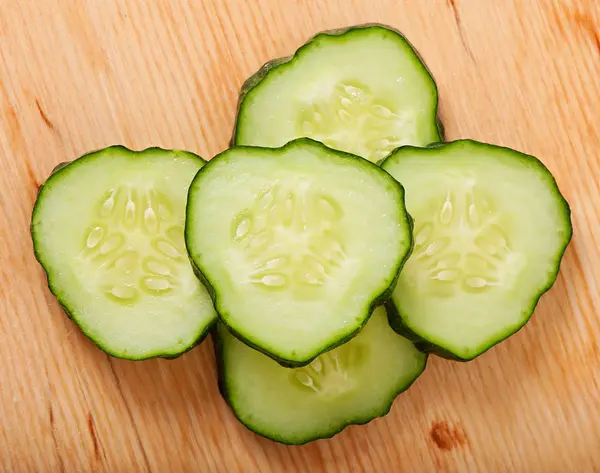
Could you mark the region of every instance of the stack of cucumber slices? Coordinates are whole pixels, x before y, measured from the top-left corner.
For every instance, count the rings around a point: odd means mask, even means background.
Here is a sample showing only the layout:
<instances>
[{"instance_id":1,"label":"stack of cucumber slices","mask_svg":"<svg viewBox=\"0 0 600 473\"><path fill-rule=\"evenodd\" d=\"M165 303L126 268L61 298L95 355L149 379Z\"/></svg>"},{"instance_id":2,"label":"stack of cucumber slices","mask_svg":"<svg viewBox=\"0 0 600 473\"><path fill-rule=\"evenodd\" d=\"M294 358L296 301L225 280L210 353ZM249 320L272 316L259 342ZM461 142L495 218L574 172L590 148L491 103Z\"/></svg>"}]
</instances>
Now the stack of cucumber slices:
<instances>
[{"instance_id":1,"label":"stack of cucumber slices","mask_svg":"<svg viewBox=\"0 0 600 473\"><path fill-rule=\"evenodd\" d=\"M207 162L188 151L149 148L139 152L113 145L57 167L41 188L33 211L31 228L36 257L45 271L51 291L81 330L107 354L132 360L180 356L212 333L219 370L219 388L238 419L252 431L279 442L295 445L334 435L348 425L364 423L387 413L397 395L408 388L425 369L428 353L463 361L473 359L518 330L528 321L539 299L553 284L572 232L569 207L549 170L536 158L511 149L465 139L444 143L439 118L436 82L412 46L399 32L379 24L319 33L291 56L268 63L243 85L231 147Z\"/></svg>"}]
</instances>

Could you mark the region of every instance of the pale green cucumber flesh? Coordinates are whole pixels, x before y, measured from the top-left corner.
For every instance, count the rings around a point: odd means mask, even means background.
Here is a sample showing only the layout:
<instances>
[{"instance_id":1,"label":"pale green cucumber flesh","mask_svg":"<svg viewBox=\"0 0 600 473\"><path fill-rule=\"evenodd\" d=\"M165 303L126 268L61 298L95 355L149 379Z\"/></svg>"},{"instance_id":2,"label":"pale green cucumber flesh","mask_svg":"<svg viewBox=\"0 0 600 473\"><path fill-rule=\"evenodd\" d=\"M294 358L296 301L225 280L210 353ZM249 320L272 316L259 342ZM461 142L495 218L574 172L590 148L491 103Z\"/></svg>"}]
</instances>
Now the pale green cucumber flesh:
<instances>
[{"instance_id":1,"label":"pale green cucumber flesh","mask_svg":"<svg viewBox=\"0 0 600 473\"><path fill-rule=\"evenodd\" d=\"M395 398L415 381L425 368L427 356L415 348L411 342L395 333L388 325L384 308L379 306L359 334L346 343L319 356L308 365L301 368L285 368L270 358L244 344L229 332L223 324L217 324L216 341L220 390L238 419L251 430L265 437L285 444L302 444L316 439L331 437L350 424L363 424L387 414Z\"/></svg>"},{"instance_id":2,"label":"pale green cucumber flesh","mask_svg":"<svg viewBox=\"0 0 600 473\"><path fill-rule=\"evenodd\" d=\"M31 229L36 256L47 275L50 289L83 332L104 351L113 356L130 359L144 359L152 357L175 357L188 350L206 335L216 318L210 295L195 276L187 255L183 236L187 190L194 176L205 163L201 158L191 153L151 148L137 153L117 145L88 154L56 170L41 188L33 211Z\"/></svg>"},{"instance_id":3,"label":"pale green cucumber flesh","mask_svg":"<svg viewBox=\"0 0 600 473\"><path fill-rule=\"evenodd\" d=\"M413 47L400 33L383 25L365 25L340 31L328 31L317 35L297 50L292 57L279 59L267 64L243 85L232 144L277 147L297 137L309 137L322 142L330 147L352 153L376 162L401 145L423 146L441 140L441 126L438 120L438 95L435 81Z\"/></svg>"},{"instance_id":4,"label":"pale green cucumber flesh","mask_svg":"<svg viewBox=\"0 0 600 473\"><path fill-rule=\"evenodd\" d=\"M232 148L212 159L198 174L191 185L188 199L186 227L186 243L191 260L213 293L217 311L230 329L246 342L284 364L298 366L309 362L320 353L354 335L366 321L374 305L386 299L412 246L410 221L404 207L403 188L388 174L367 160L330 149L311 139L297 139L278 149L251 147Z\"/></svg>"},{"instance_id":5,"label":"pale green cucumber flesh","mask_svg":"<svg viewBox=\"0 0 600 473\"><path fill-rule=\"evenodd\" d=\"M391 325L400 327L400 333L407 334L421 347L444 356L465 360L472 359L517 331L528 321L539 299L554 283L563 254L571 238L572 230L569 206L561 194L551 173L537 158L509 149L466 139L425 148L403 147L394 152L382 163L382 167L402 183L406 190L407 209L414 219L414 250L404 267L391 299L397 314Z\"/></svg>"}]
</instances>

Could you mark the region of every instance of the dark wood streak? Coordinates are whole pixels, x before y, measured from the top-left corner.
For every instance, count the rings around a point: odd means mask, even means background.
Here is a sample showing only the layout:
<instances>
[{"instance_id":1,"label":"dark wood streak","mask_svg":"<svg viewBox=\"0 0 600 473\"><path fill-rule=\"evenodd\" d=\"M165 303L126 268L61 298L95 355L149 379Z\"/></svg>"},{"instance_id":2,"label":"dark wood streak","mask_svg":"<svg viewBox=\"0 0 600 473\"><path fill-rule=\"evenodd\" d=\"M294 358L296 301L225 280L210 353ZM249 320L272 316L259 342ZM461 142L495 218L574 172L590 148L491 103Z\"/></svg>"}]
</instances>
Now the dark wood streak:
<instances>
[{"instance_id":1,"label":"dark wood streak","mask_svg":"<svg viewBox=\"0 0 600 473\"><path fill-rule=\"evenodd\" d=\"M573 13L573 18L576 24L588 35L592 42L595 47L596 51L600 54L600 34L597 28L589 15L578 12Z\"/></svg>"},{"instance_id":2,"label":"dark wood streak","mask_svg":"<svg viewBox=\"0 0 600 473\"><path fill-rule=\"evenodd\" d=\"M12 152L16 155L23 156L27 156L27 147L21 124L18 117L16 108L9 102L6 113L6 118L8 126L8 131L7 135ZM36 197L41 185L30 162L25 158L23 161L25 168L25 172L30 185L34 190L33 196ZM0 92L4 92L3 91L0 87Z\"/></svg>"},{"instance_id":3,"label":"dark wood streak","mask_svg":"<svg viewBox=\"0 0 600 473\"><path fill-rule=\"evenodd\" d=\"M52 404L49 404L48 409L48 414L49 418L51 435L54 451L56 455L58 462L59 466L59 470L61 473L65 473L66 470L62 456L58 448L58 441L55 430L55 421L53 409Z\"/></svg>"},{"instance_id":4,"label":"dark wood streak","mask_svg":"<svg viewBox=\"0 0 600 473\"><path fill-rule=\"evenodd\" d=\"M459 34L461 42L467 53L471 59L475 62L475 58L472 51L465 38L461 19L459 9L456 3L456 0L446 0L446 1L452 12Z\"/></svg>"},{"instance_id":5,"label":"dark wood streak","mask_svg":"<svg viewBox=\"0 0 600 473\"><path fill-rule=\"evenodd\" d=\"M587 12L576 9L571 9L559 3L551 12L553 22L556 26L561 36L567 37L573 29L568 27L576 26L575 31L582 33L589 38L596 51L600 54L600 34L591 14Z\"/></svg>"},{"instance_id":6,"label":"dark wood streak","mask_svg":"<svg viewBox=\"0 0 600 473\"><path fill-rule=\"evenodd\" d=\"M91 412L88 412L87 421L88 430L90 434L92 441L94 449L94 455L96 459L99 459L99 452L100 454L99 444L97 436L93 417Z\"/></svg>"},{"instance_id":7,"label":"dark wood streak","mask_svg":"<svg viewBox=\"0 0 600 473\"><path fill-rule=\"evenodd\" d=\"M52 132L57 133L58 133L58 131L41 106L38 99L36 97L35 99L35 103L40 116L46 125Z\"/></svg>"},{"instance_id":8,"label":"dark wood streak","mask_svg":"<svg viewBox=\"0 0 600 473\"><path fill-rule=\"evenodd\" d=\"M35 171L33 169L31 165L28 161L25 161L26 170L29 181L30 184L35 188L36 192L38 191L41 185L41 184L38 180L35 175Z\"/></svg>"}]
</instances>

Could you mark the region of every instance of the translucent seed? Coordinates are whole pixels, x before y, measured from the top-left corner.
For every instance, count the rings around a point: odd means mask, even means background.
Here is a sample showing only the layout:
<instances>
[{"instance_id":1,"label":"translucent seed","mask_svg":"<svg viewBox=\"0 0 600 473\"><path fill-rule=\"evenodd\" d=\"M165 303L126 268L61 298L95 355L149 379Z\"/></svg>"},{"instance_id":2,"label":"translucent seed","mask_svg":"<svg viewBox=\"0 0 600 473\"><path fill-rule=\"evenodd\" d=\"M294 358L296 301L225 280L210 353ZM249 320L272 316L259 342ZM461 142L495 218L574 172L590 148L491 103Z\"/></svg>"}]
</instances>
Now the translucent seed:
<instances>
[{"instance_id":1,"label":"translucent seed","mask_svg":"<svg viewBox=\"0 0 600 473\"><path fill-rule=\"evenodd\" d=\"M170 282L166 279L162 278L154 278L151 277L143 279L143 283L146 288L152 291L159 292L163 292L169 289L171 286Z\"/></svg>"},{"instance_id":2,"label":"translucent seed","mask_svg":"<svg viewBox=\"0 0 600 473\"><path fill-rule=\"evenodd\" d=\"M344 86L344 90L348 95L355 96L359 96L364 94L363 90L354 86L353 86L347 85L349 86Z\"/></svg>"},{"instance_id":3,"label":"translucent seed","mask_svg":"<svg viewBox=\"0 0 600 473\"><path fill-rule=\"evenodd\" d=\"M234 240L238 241L242 239L247 235L250 230L251 224L251 220L247 217L241 220L236 227Z\"/></svg>"},{"instance_id":4,"label":"translucent seed","mask_svg":"<svg viewBox=\"0 0 600 473\"><path fill-rule=\"evenodd\" d=\"M184 232L184 231L182 226L172 226L167 230L166 234L169 239L174 242L178 244L183 244Z\"/></svg>"},{"instance_id":5,"label":"translucent seed","mask_svg":"<svg viewBox=\"0 0 600 473\"><path fill-rule=\"evenodd\" d=\"M428 245L425 251L426 256L427 255L431 255L441 250L447 245L447 241L445 239L441 239L435 241Z\"/></svg>"},{"instance_id":6,"label":"translucent seed","mask_svg":"<svg viewBox=\"0 0 600 473\"><path fill-rule=\"evenodd\" d=\"M270 210L271 207L275 198L274 195L274 189L270 189L262 195L259 199L260 206L265 210Z\"/></svg>"},{"instance_id":7,"label":"translucent seed","mask_svg":"<svg viewBox=\"0 0 600 473\"><path fill-rule=\"evenodd\" d=\"M106 217L110 215L112 212L114 208L115 202L115 198L116 190L111 190L109 196L103 203L100 210L100 214L102 217Z\"/></svg>"},{"instance_id":8,"label":"translucent seed","mask_svg":"<svg viewBox=\"0 0 600 473\"><path fill-rule=\"evenodd\" d=\"M316 392L318 392L318 389L317 389L311 376L303 370L300 370L295 373L295 376L298 382L299 382L303 385L312 389Z\"/></svg>"},{"instance_id":9,"label":"translucent seed","mask_svg":"<svg viewBox=\"0 0 600 473\"><path fill-rule=\"evenodd\" d=\"M275 269L279 268L284 267L288 264L289 264L289 258L285 256L281 257L278 257L268 260L263 264L262 268L265 269Z\"/></svg>"},{"instance_id":10,"label":"translucent seed","mask_svg":"<svg viewBox=\"0 0 600 473\"><path fill-rule=\"evenodd\" d=\"M341 365L340 359L337 353L334 351L335 352L330 352L330 356L333 361L335 369L338 373L345 373L342 368Z\"/></svg>"},{"instance_id":11,"label":"translucent seed","mask_svg":"<svg viewBox=\"0 0 600 473\"><path fill-rule=\"evenodd\" d=\"M270 237L266 232L262 232L257 234L251 238L249 244L248 248L252 253L256 253L262 251L266 245L270 242Z\"/></svg>"},{"instance_id":12,"label":"translucent seed","mask_svg":"<svg viewBox=\"0 0 600 473\"><path fill-rule=\"evenodd\" d=\"M318 112L315 111L313 114L313 119L314 117L315 122L320 123L322 120L322 115Z\"/></svg>"},{"instance_id":13,"label":"translucent seed","mask_svg":"<svg viewBox=\"0 0 600 473\"><path fill-rule=\"evenodd\" d=\"M352 101L349 99L345 97L342 97L341 99L341 103L344 107L348 108L352 106Z\"/></svg>"},{"instance_id":14,"label":"translucent seed","mask_svg":"<svg viewBox=\"0 0 600 473\"><path fill-rule=\"evenodd\" d=\"M131 200L131 194L129 194L129 197L125 207L125 214L124 221L127 226L133 226L135 222L135 215L136 207L135 202Z\"/></svg>"},{"instance_id":15,"label":"translucent seed","mask_svg":"<svg viewBox=\"0 0 600 473\"><path fill-rule=\"evenodd\" d=\"M438 273L433 277L430 279L434 279L442 281L453 281L457 278L458 274L458 272L454 270L443 270Z\"/></svg>"},{"instance_id":16,"label":"translucent seed","mask_svg":"<svg viewBox=\"0 0 600 473\"><path fill-rule=\"evenodd\" d=\"M348 123L353 123L354 121L354 117L347 111L343 109L341 109L337 112L339 117L343 122Z\"/></svg>"},{"instance_id":17,"label":"translucent seed","mask_svg":"<svg viewBox=\"0 0 600 473\"><path fill-rule=\"evenodd\" d=\"M320 275L324 275L326 271L325 272L325 267L318 261L312 258L308 259L306 259L306 264L309 269L314 272Z\"/></svg>"},{"instance_id":18,"label":"translucent seed","mask_svg":"<svg viewBox=\"0 0 600 473\"><path fill-rule=\"evenodd\" d=\"M417 233L415 237L415 243L418 247L419 246L425 243L429 239L431 235L433 230L433 226L429 223L428 223L424 225L417 231Z\"/></svg>"},{"instance_id":19,"label":"translucent seed","mask_svg":"<svg viewBox=\"0 0 600 473\"><path fill-rule=\"evenodd\" d=\"M450 194L448 193L445 201L442 207L440 214L440 222L445 225L449 224L452 218L453 214L453 207Z\"/></svg>"},{"instance_id":20,"label":"translucent seed","mask_svg":"<svg viewBox=\"0 0 600 473\"><path fill-rule=\"evenodd\" d=\"M113 234L103 243L99 250L100 255L106 255L113 252L122 246L124 239L123 235L117 234Z\"/></svg>"},{"instance_id":21,"label":"translucent seed","mask_svg":"<svg viewBox=\"0 0 600 473\"><path fill-rule=\"evenodd\" d=\"M114 267L115 267L121 270L131 270L134 266L136 262L138 257L138 253L134 251L128 251L118 257L114 262Z\"/></svg>"},{"instance_id":22,"label":"translucent seed","mask_svg":"<svg viewBox=\"0 0 600 473\"><path fill-rule=\"evenodd\" d=\"M379 118L386 119L393 119L399 117L389 109L388 108L381 105L373 105L371 108L372 113Z\"/></svg>"},{"instance_id":23,"label":"translucent seed","mask_svg":"<svg viewBox=\"0 0 600 473\"><path fill-rule=\"evenodd\" d=\"M472 225L477 226L480 224L480 219L479 214L476 207L474 203L471 203L468 208L468 216L469 220Z\"/></svg>"},{"instance_id":24,"label":"translucent seed","mask_svg":"<svg viewBox=\"0 0 600 473\"><path fill-rule=\"evenodd\" d=\"M101 226L96 226L89 231L88 236L86 242L86 246L91 249L96 247L100 243L104 236L104 230Z\"/></svg>"},{"instance_id":25,"label":"translucent seed","mask_svg":"<svg viewBox=\"0 0 600 473\"><path fill-rule=\"evenodd\" d=\"M125 301L134 299L137 296L138 292L136 289L130 286L117 286L119 287L114 287L109 291L111 295L118 299L124 300Z\"/></svg>"},{"instance_id":26,"label":"translucent seed","mask_svg":"<svg viewBox=\"0 0 600 473\"><path fill-rule=\"evenodd\" d=\"M494 236L489 234L485 234L478 236L475 240L475 244L484 252L491 256L497 255L504 246L500 245L498 241L494 241Z\"/></svg>"},{"instance_id":27,"label":"translucent seed","mask_svg":"<svg viewBox=\"0 0 600 473\"><path fill-rule=\"evenodd\" d=\"M168 265L167 265L155 260L149 260L145 262L145 267L147 271L152 273L166 276L171 274L171 270Z\"/></svg>"},{"instance_id":28,"label":"translucent seed","mask_svg":"<svg viewBox=\"0 0 600 473\"><path fill-rule=\"evenodd\" d=\"M143 220L147 231L154 234L158 232L158 221L157 216L153 208L149 207L145 210Z\"/></svg>"},{"instance_id":29,"label":"translucent seed","mask_svg":"<svg viewBox=\"0 0 600 473\"><path fill-rule=\"evenodd\" d=\"M341 244L338 240L334 239L332 239L331 244L331 250L335 253L339 255L344 256L345 254L344 250Z\"/></svg>"},{"instance_id":30,"label":"translucent seed","mask_svg":"<svg viewBox=\"0 0 600 473\"><path fill-rule=\"evenodd\" d=\"M310 364L310 365L314 370L315 372L320 373L321 373L322 369L322 363L320 359L319 358L315 358Z\"/></svg>"},{"instance_id":31,"label":"translucent seed","mask_svg":"<svg viewBox=\"0 0 600 473\"><path fill-rule=\"evenodd\" d=\"M470 278L466 278L465 282L469 287L474 288L480 288L484 287L488 284L487 280L481 277L468 277Z\"/></svg>"},{"instance_id":32,"label":"translucent seed","mask_svg":"<svg viewBox=\"0 0 600 473\"><path fill-rule=\"evenodd\" d=\"M294 279L301 284L306 284L312 286L318 286L323 285L323 279L321 275L310 272L302 273L304 272L296 272L294 275Z\"/></svg>"},{"instance_id":33,"label":"translucent seed","mask_svg":"<svg viewBox=\"0 0 600 473\"><path fill-rule=\"evenodd\" d=\"M155 245L157 250L164 255L171 258L175 259L180 257L181 255L177 248L169 242L164 240L159 240Z\"/></svg>"},{"instance_id":34,"label":"translucent seed","mask_svg":"<svg viewBox=\"0 0 600 473\"><path fill-rule=\"evenodd\" d=\"M337 220L341 217L342 211L338 203L331 198L327 197L321 196L318 201L318 206L321 216L325 219L330 221Z\"/></svg>"},{"instance_id":35,"label":"translucent seed","mask_svg":"<svg viewBox=\"0 0 600 473\"><path fill-rule=\"evenodd\" d=\"M285 276L277 274L272 274L274 275L266 275L262 277L260 281L265 285L267 286L274 287L280 287L285 285L286 284L286 280Z\"/></svg>"}]
</instances>

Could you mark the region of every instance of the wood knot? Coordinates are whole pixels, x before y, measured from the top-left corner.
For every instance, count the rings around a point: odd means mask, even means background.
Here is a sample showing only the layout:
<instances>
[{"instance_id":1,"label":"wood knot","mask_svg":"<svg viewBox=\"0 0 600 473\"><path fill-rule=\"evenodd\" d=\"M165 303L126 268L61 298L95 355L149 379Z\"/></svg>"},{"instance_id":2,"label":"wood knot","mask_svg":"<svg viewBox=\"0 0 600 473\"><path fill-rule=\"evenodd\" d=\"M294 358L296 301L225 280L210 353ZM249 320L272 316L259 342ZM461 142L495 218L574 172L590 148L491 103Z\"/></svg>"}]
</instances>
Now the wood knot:
<instances>
[{"instance_id":1,"label":"wood knot","mask_svg":"<svg viewBox=\"0 0 600 473\"><path fill-rule=\"evenodd\" d=\"M436 447L442 450L449 451L467 444L468 440L464 429L458 424L452 426L444 421L435 421L431 424L430 437Z\"/></svg>"}]
</instances>

